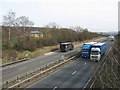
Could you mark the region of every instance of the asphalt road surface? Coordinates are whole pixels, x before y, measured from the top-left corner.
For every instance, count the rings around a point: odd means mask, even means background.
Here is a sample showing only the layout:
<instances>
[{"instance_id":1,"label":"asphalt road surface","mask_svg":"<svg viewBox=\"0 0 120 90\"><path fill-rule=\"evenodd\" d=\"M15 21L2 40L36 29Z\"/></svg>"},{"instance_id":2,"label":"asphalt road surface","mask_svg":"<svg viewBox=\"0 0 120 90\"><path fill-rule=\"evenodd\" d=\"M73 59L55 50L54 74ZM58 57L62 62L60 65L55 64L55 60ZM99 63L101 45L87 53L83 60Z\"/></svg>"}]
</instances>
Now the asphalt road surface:
<instances>
[{"instance_id":1,"label":"asphalt road surface","mask_svg":"<svg viewBox=\"0 0 120 90\"><path fill-rule=\"evenodd\" d=\"M47 54L43 56L40 56L36 58L34 58L30 60L23 62L13 65L12 65L8 68L3 68L2 71L2 82L3 82L10 79L22 74L23 74L30 71L35 69L39 67L41 67L49 63L54 62L61 59L61 56L63 56L67 57L73 55L81 50L82 46L83 45L78 45L78 46L74 48L74 50L68 52L64 52L56 51L51 54ZM105 40L107 38L104 38L96 41L99 41L97 42Z\"/></svg>"},{"instance_id":2,"label":"asphalt road surface","mask_svg":"<svg viewBox=\"0 0 120 90\"><path fill-rule=\"evenodd\" d=\"M74 61L70 64L57 71L50 75L45 78L44 78L41 80L28 87L29 88L52 88L53 90L59 88L83 88L88 81L89 79L93 74L95 70L100 64L103 59L104 57L105 59L106 54L102 57L102 60L98 62L90 61L89 59L83 58L80 57L80 58ZM110 48L113 43L113 41L109 40L106 43L107 46L106 53L109 51Z\"/></svg>"}]
</instances>

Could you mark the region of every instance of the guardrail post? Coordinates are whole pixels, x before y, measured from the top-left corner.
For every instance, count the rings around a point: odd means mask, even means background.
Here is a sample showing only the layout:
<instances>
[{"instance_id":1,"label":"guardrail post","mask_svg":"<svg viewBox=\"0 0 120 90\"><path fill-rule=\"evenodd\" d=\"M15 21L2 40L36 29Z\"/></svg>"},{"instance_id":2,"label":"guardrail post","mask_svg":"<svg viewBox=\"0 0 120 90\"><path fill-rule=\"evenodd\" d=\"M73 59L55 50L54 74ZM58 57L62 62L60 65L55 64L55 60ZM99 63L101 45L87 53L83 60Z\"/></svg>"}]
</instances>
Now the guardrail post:
<instances>
[{"instance_id":1,"label":"guardrail post","mask_svg":"<svg viewBox=\"0 0 120 90\"><path fill-rule=\"evenodd\" d=\"M51 68L51 64L50 62L50 66Z\"/></svg>"},{"instance_id":2,"label":"guardrail post","mask_svg":"<svg viewBox=\"0 0 120 90\"><path fill-rule=\"evenodd\" d=\"M6 81L7 86L8 85L8 81Z\"/></svg>"},{"instance_id":3,"label":"guardrail post","mask_svg":"<svg viewBox=\"0 0 120 90\"><path fill-rule=\"evenodd\" d=\"M28 83L30 81L28 78Z\"/></svg>"},{"instance_id":4,"label":"guardrail post","mask_svg":"<svg viewBox=\"0 0 120 90\"><path fill-rule=\"evenodd\" d=\"M18 75L17 77L17 81L19 79Z\"/></svg>"},{"instance_id":5,"label":"guardrail post","mask_svg":"<svg viewBox=\"0 0 120 90\"><path fill-rule=\"evenodd\" d=\"M20 87L20 84L18 84L18 87Z\"/></svg>"},{"instance_id":6,"label":"guardrail post","mask_svg":"<svg viewBox=\"0 0 120 90\"><path fill-rule=\"evenodd\" d=\"M26 76L26 74L23 75Z\"/></svg>"},{"instance_id":7,"label":"guardrail post","mask_svg":"<svg viewBox=\"0 0 120 90\"><path fill-rule=\"evenodd\" d=\"M46 64L46 68L47 70L47 66Z\"/></svg>"}]
</instances>

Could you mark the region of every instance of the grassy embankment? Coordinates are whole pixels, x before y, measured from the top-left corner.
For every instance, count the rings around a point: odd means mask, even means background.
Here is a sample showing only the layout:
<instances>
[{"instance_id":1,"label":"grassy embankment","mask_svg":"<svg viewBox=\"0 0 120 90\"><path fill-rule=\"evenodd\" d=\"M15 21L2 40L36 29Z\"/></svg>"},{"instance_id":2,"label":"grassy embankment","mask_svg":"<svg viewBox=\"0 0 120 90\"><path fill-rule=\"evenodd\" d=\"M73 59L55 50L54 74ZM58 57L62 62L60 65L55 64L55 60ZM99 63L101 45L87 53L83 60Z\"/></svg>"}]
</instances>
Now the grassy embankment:
<instances>
[{"instance_id":1,"label":"grassy embankment","mask_svg":"<svg viewBox=\"0 0 120 90\"><path fill-rule=\"evenodd\" d=\"M94 85L93 86L93 88L115 88L117 89L118 88L119 90L120 86L120 56L119 58L120 54L120 46L119 48L120 44L120 33L116 38L116 40L113 46L112 47L111 53L110 51L108 58L107 56L107 58L105 63L104 66L102 66L100 73L97 77L96 75L97 80L96 78Z\"/></svg>"},{"instance_id":2,"label":"grassy embankment","mask_svg":"<svg viewBox=\"0 0 120 90\"><path fill-rule=\"evenodd\" d=\"M25 54L27 54L29 55L28 58L32 58L43 55L46 53L59 49L59 43L64 42L69 42L67 41L74 42L73 44L75 45L86 42L95 38L102 37L103 35L95 33L90 32L86 30L83 30L83 32L76 32L72 30L68 29L58 29L34 28L26 28L26 34L25 36L22 30L24 29L20 28L16 28L12 27L11 30L11 40L8 39L8 29L7 27L3 27L2 40L2 58L3 64L12 62L13 61L19 60L25 58ZM28 36L32 30L38 30L43 32L44 33L44 37L42 38L36 38Z\"/></svg>"},{"instance_id":3,"label":"grassy embankment","mask_svg":"<svg viewBox=\"0 0 120 90\"><path fill-rule=\"evenodd\" d=\"M38 49L32 52L27 50L28 51L19 52L15 51L17 52L17 56L15 60L15 61L20 59L24 59L25 58L25 54L28 54L29 55L28 58L33 58L39 56L41 56L45 54L55 50L59 50L59 45L56 45L52 46L47 46L42 48L38 48ZM87 40L79 42L73 42L74 45L77 45L82 44L86 42L91 41L98 39L98 37L90 40ZM4 58L3 63L3 64L13 62ZM99 38L101 38L100 36Z\"/></svg>"}]
</instances>

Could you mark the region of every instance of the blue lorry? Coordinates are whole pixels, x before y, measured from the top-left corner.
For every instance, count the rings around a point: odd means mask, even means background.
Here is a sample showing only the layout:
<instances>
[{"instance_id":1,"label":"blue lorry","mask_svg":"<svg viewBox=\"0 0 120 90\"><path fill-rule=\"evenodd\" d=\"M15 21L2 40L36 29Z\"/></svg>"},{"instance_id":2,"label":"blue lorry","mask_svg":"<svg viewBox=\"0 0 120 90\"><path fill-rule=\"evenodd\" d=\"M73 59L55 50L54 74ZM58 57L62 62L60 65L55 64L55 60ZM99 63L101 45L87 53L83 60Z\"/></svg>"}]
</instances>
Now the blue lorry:
<instances>
[{"instance_id":1,"label":"blue lorry","mask_svg":"<svg viewBox=\"0 0 120 90\"><path fill-rule=\"evenodd\" d=\"M90 60L99 61L104 54L106 50L106 44L104 43L98 43L93 45L92 46L90 56Z\"/></svg>"},{"instance_id":2,"label":"blue lorry","mask_svg":"<svg viewBox=\"0 0 120 90\"><path fill-rule=\"evenodd\" d=\"M91 43L87 43L83 44L81 56L84 57L90 57L90 52L93 44L94 46L94 44L98 42L89 42Z\"/></svg>"}]
</instances>

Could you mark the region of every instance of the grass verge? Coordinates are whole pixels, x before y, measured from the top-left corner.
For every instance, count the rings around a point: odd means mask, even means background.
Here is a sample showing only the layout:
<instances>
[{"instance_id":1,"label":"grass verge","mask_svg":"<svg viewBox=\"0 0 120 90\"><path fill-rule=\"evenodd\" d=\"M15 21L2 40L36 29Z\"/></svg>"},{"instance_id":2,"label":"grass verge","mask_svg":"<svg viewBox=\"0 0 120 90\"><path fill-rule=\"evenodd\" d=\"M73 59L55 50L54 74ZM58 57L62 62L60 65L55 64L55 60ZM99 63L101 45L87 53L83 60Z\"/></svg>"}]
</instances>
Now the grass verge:
<instances>
[{"instance_id":1,"label":"grass verge","mask_svg":"<svg viewBox=\"0 0 120 90\"><path fill-rule=\"evenodd\" d=\"M17 56L16 58L11 58L9 61L7 58L3 58L2 60L2 64L5 64L15 61L26 58L25 55L28 54L28 57L29 59L34 58L38 56L41 56L47 53L57 50L59 50L59 45L54 45L56 46L49 46L41 48L38 49L32 52L29 51L19 52L15 51L14 54L16 52ZM103 37L96 37L98 38L94 38L92 39L79 42L73 42L74 45L78 45L81 44L95 40L102 38ZM12 52L11 51L11 53L12 53Z\"/></svg>"}]
</instances>

